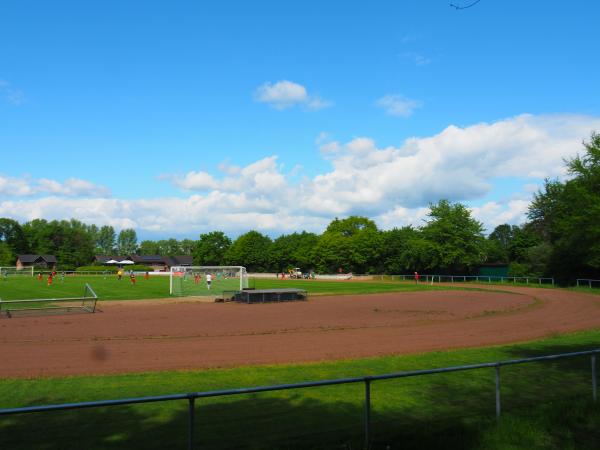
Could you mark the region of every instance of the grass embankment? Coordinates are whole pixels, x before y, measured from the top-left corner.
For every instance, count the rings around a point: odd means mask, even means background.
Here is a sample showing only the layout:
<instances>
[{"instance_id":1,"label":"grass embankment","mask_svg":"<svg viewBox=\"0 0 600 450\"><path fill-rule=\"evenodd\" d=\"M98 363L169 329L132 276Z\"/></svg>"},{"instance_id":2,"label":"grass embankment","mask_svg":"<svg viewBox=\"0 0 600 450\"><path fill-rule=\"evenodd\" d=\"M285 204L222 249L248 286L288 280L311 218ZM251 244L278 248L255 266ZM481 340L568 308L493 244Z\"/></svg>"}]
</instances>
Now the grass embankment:
<instances>
[{"instance_id":1,"label":"grass embankment","mask_svg":"<svg viewBox=\"0 0 600 450\"><path fill-rule=\"evenodd\" d=\"M490 369L376 382L372 386L372 449L402 448L407 449L600 449L600 406L591 402L590 358L579 358L502 368L502 419L498 425L494 418L494 370ZM374 374L492 361L595 348L600 343L600 329L515 345L414 355L296 365L248 367L225 370L151 373L127 375L21 380L0 380L0 407L9 407L200 391ZM362 449L363 385L357 384L269 393L197 400L196 425L197 447L215 449L251 448L256 449ZM187 402L164 403L16 416L0 419L0 449L145 449L186 448Z\"/></svg>"},{"instance_id":2,"label":"grass embankment","mask_svg":"<svg viewBox=\"0 0 600 450\"><path fill-rule=\"evenodd\" d=\"M39 281L34 277L12 277L5 281L0 281L0 298L4 300L50 298L77 297L83 295L85 283L89 283L101 300L128 300L160 298L169 297L169 278L165 276L151 276L148 280L138 276L136 285L132 285L128 277L118 280L115 275L107 276L84 276L66 277L62 282L58 276L50 287L45 280ZM251 286L258 289L281 288L300 288L308 290L310 294L360 294L388 292L427 290L448 290L454 287L423 284L387 282L383 281L344 281L256 279L251 281ZM196 295L221 295L223 290L237 289L237 280L215 280L210 291L205 288L205 283L200 283L197 289ZM193 285L193 279L186 282Z\"/></svg>"}]
</instances>

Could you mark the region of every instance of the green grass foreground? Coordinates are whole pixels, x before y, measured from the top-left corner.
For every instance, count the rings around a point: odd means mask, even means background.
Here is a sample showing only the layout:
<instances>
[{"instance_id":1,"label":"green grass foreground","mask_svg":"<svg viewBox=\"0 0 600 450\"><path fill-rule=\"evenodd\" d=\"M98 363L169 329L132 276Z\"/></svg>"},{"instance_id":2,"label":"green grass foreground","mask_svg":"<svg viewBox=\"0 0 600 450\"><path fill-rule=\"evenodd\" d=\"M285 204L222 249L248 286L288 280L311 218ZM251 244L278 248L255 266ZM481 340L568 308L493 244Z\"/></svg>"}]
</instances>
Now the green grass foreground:
<instances>
[{"instance_id":1,"label":"green grass foreground","mask_svg":"<svg viewBox=\"0 0 600 450\"><path fill-rule=\"evenodd\" d=\"M502 419L498 425L494 417L494 369L489 369L374 382L372 388L372 449L600 449L600 405L592 403L590 359L586 357L502 368ZM76 377L25 380L9 379L0 380L0 408L201 391L367 375L485 362L597 348L600 342L600 329L514 345L412 355L294 365L247 367L223 370L185 371L108 376ZM196 419L196 449L362 449L363 400L364 385L347 385L197 400ZM187 428L187 402L177 401L163 403L15 416L0 418L0 449L147 449L186 448Z\"/></svg>"},{"instance_id":2,"label":"green grass foreground","mask_svg":"<svg viewBox=\"0 0 600 450\"><path fill-rule=\"evenodd\" d=\"M115 275L95 275L93 276L67 276L62 282L59 276L54 281L52 285L48 286L44 278L41 282L35 277L16 276L10 277L6 280L0 280L0 299L7 300L76 297L83 295L85 283L89 283L101 300L128 300L162 298L169 297L169 278L165 276L152 276L147 280L138 275L136 285L132 285L128 277L124 277L119 281ZM406 291L463 289L445 285L431 285L423 283L417 285L410 282L362 281L293 280L260 279L250 279L250 286L258 289L281 288L299 288L306 289L311 294L361 294ZM208 291L202 282L196 295L221 295L223 290L237 289L237 283L232 280L214 280L212 289ZM193 279L186 282L193 285Z\"/></svg>"}]
</instances>

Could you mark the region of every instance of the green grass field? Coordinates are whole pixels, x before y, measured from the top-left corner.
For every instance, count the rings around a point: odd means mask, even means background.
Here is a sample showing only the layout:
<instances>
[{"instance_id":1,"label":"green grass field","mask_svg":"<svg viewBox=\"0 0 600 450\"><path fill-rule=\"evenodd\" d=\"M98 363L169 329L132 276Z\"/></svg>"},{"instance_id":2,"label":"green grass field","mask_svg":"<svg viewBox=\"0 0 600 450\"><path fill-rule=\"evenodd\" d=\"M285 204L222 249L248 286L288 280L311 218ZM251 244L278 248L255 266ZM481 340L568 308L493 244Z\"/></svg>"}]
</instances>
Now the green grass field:
<instances>
[{"instance_id":1,"label":"green grass field","mask_svg":"<svg viewBox=\"0 0 600 450\"><path fill-rule=\"evenodd\" d=\"M0 298L5 300L74 297L83 295L85 283L89 283L97 294L100 300L127 300L161 298L169 297L169 278L165 276L152 276L147 280L138 276L136 285L132 285L126 276L120 281L114 276L93 275L95 276L84 276L66 277L62 282L58 276L52 285L48 286L45 280L39 281L34 277L16 276L0 281ZM443 285L416 284L409 282L363 281L282 280L257 278L249 280L252 288L263 289L283 287L307 289L311 294L361 294L385 292L427 290L439 290L456 289L451 286ZM194 287L194 281L191 279L185 282L196 295L221 295L224 290L238 289L239 285L236 280L215 280L210 291L206 289L205 282Z\"/></svg>"},{"instance_id":2,"label":"green grass field","mask_svg":"<svg viewBox=\"0 0 600 450\"><path fill-rule=\"evenodd\" d=\"M589 449L600 449L600 406L591 402L590 358L502 367L502 419L498 425L494 418L494 369L375 382L372 386L372 449ZM227 370L185 371L125 375L18 380L0 379L0 407L10 407L199 391L355 376L483 362L597 348L600 341L600 329L515 345L454 351L297 365L246 367ZM197 448L214 449L362 449L363 385L340 386L197 400L196 424ZM0 449L145 449L186 448L186 402L163 403L6 417L0 419Z\"/></svg>"}]
</instances>

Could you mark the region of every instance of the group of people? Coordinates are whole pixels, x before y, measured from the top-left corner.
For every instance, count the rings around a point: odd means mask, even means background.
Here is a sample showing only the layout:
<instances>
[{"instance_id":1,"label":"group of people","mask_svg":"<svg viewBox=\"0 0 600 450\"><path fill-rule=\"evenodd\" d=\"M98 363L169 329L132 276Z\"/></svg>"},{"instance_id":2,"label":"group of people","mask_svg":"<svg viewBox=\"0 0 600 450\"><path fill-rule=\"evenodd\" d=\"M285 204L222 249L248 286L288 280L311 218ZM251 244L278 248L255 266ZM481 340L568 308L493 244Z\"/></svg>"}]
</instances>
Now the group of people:
<instances>
[{"instance_id":1,"label":"group of people","mask_svg":"<svg viewBox=\"0 0 600 450\"><path fill-rule=\"evenodd\" d=\"M54 279L57 275L57 271L56 270L52 270L48 275L47 280L47 285L50 286L52 285ZM38 272L37 278L41 283L43 280L43 276L41 272ZM64 282L65 274L65 272L61 272L60 277L61 282Z\"/></svg>"},{"instance_id":2,"label":"group of people","mask_svg":"<svg viewBox=\"0 0 600 450\"><path fill-rule=\"evenodd\" d=\"M131 284L134 285L136 284L136 275L134 271L130 269L129 274L129 276ZM123 269L120 268L117 272L117 278L119 281L122 280L124 273ZM145 280L148 280L150 276L149 277L149 272L145 272L144 277Z\"/></svg>"},{"instance_id":3,"label":"group of people","mask_svg":"<svg viewBox=\"0 0 600 450\"><path fill-rule=\"evenodd\" d=\"M206 285L208 290L212 289L211 288L212 280L213 277L212 274L208 273L205 276ZM202 275L199 273L194 273L194 282L196 285L200 284L200 283L202 279Z\"/></svg>"}]
</instances>

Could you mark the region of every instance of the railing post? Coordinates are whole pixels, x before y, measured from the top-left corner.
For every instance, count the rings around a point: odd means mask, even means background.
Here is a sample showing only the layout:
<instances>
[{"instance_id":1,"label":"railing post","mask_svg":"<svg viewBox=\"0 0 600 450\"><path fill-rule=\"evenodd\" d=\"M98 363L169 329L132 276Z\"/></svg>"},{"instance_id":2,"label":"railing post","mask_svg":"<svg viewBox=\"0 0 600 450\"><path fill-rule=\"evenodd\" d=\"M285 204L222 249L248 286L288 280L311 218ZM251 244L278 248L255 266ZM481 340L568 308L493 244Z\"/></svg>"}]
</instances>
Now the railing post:
<instances>
[{"instance_id":1,"label":"railing post","mask_svg":"<svg viewBox=\"0 0 600 450\"><path fill-rule=\"evenodd\" d=\"M188 450L193 450L194 446L194 427L195 405L195 397L189 397L188 400Z\"/></svg>"},{"instance_id":2,"label":"railing post","mask_svg":"<svg viewBox=\"0 0 600 450\"><path fill-rule=\"evenodd\" d=\"M370 386L371 380L367 378L365 380L365 394L364 417L364 448L367 449L369 448L370 440L370 417L371 413L370 390Z\"/></svg>"},{"instance_id":3,"label":"railing post","mask_svg":"<svg viewBox=\"0 0 600 450\"><path fill-rule=\"evenodd\" d=\"M496 400L496 417L498 421L500 419L501 409L500 385L500 364L495 365L495 394Z\"/></svg>"},{"instance_id":4,"label":"railing post","mask_svg":"<svg viewBox=\"0 0 600 450\"><path fill-rule=\"evenodd\" d=\"M592 355L591 357L591 361L592 383L592 391L593 401L596 402L597 400L597 386L596 365L596 355Z\"/></svg>"}]
</instances>

